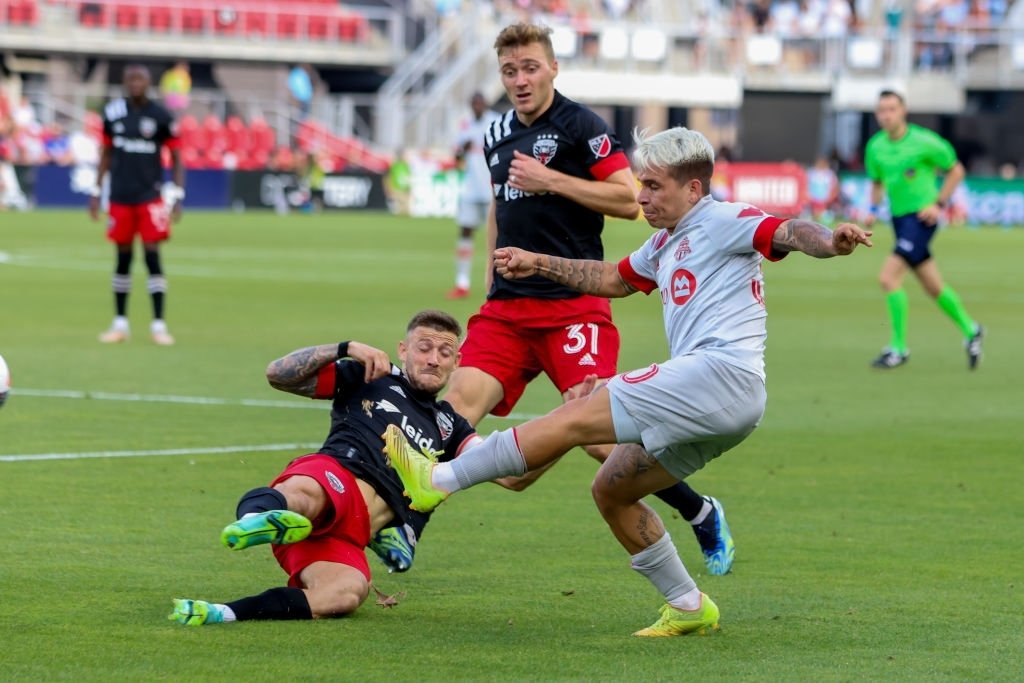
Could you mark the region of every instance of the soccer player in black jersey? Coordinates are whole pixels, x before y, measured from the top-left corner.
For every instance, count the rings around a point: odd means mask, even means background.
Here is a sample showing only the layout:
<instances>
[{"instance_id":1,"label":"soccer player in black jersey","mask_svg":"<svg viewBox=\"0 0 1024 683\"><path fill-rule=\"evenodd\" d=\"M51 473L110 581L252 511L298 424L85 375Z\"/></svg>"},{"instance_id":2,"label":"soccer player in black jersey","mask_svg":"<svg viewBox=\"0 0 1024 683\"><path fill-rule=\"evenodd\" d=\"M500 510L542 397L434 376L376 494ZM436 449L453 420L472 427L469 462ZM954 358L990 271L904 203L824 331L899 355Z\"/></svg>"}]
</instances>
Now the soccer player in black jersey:
<instances>
[{"instance_id":1,"label":"soccer player in black jersey","mask_svg":"<svg viewBox=\"0 0 1024 683\"><path fill-rule=\"evenodd\" d=\"M558 70L548 28L516 23L501 30L495 42L501 80L513 108L489 126L484 137L484 155L490 171L493 195L488 218L488 255L497 247L514 247L565 258L603 260L602 233L605 215L631 219L637 217L636 182L620 143L606 123L591 110L557 92L553 84ZM538 276L517 280L494 279L492 267L488 272L488 299L468 323L462 358L445 398L474 426L487 414L508 415L529 383L543 371L566 400L578 393L590 376L604 380L616 374L620 342L608 299L582 294ZM733 541L720 504L681 483L657 494L693 526L711 574L725 574L731 569L734 553ZM589 446L584 449L600 462L606 460L612 446ZM538 471L504 485L525 488L543 472Z\"/></svg>"},{"instance_id":2,"label":"soccer player in black jersey","mask_svg":"<svg viewBox=\"0 0 1024 683\"><path fill-rule=\"evenodd\" d=\"M164 320L165 295L167 286L160 259L159 244L169 238L171 222L180 218L184 193L184 172L178 151L179 141L171 114L162 106L148 98L150 75L143 65L129 65L124 72L124 96L105 105L103 116L103 145L95 187L88 207L92 220L99 219L100 199L104 178L110 172L108 239L116 244L116 266L112 281L115 303L115 317L110 329L99 336L102 343L116 343L127 341L130 335L127 313L127 300L131 287L131 267L135 235L140 237L149 274L147 285L152 301L153 317L150 330L153 341L161 346L175 343ZM164 179L161 153L164 147L168 148L173 168L173 186L167 194L171 205L166 205L161 192Z\"/></svg>"},{"instance_id":3,"label":"soccer player in black jersey","mask_svg":"<svg viewBox=\"0 0 1024 683\"><path fill-rule=\"evenodd\" d=\"M170 618L188 626L257 619L305 619L344 615L356 609L369 596L370 572L364 551L373 534L386 527L409 523L414 515L403 496L403 486L384 455L382 434L390 427L399 429L409 442L429 456L443 461L454 458L467 446L480 441L471 425L446 402L436 400L457 364L461 326L447 313L430 310L415 314L397 348L402 368L392 365L386 352L355 341L303 348L269 364L267 378L276 389L312 398L333 400L330 431L320 451L294 459L268 487L255 488L242 496L237 508L237 521L227 526L220 537L224 545L235 550L267 543L273 544L274 555L289 577L288 587L273 588L258 595L222 604L177 598Z\"/></svg>"}]
</instances>

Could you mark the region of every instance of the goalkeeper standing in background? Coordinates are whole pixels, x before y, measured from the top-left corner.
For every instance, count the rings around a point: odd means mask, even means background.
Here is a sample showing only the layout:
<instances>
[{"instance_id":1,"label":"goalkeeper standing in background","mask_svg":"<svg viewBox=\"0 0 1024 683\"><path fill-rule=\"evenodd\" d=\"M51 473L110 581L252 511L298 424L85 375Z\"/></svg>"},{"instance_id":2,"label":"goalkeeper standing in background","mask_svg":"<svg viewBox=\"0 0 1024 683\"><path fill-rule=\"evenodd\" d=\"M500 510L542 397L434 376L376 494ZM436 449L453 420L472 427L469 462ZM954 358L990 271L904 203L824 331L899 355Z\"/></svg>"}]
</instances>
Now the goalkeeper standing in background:
<instances>
[{"instance_id":1,"label":"goalkeeper standing in background","mask_svg":"<svg viewBox=\"0 0 1024 683\"><path fill-rule=\"evenodd\" d=\"M886 297L892 325L892 337L889 345L871 365L876 368L893 369L909 361L907 341L908 298L903 286L904 277L911 269L927 293L963 333L969 369L976 369L982 355L983 328L969 315L956 292L944 282L928 246L937 229L939 217L966 173L950 143L932 131L908 122L905 101L899 93L887 90L880 94L875 114L881 130L868 141L865 151L865 168L872 183L871 198L871 215L865 224L869 226L874 222L884 191L888 196L896 239L895 251L888 256L881 269L879 280ZM944 173L942 185L937 188L937 176Z\"/></svg>"}]
</instances>

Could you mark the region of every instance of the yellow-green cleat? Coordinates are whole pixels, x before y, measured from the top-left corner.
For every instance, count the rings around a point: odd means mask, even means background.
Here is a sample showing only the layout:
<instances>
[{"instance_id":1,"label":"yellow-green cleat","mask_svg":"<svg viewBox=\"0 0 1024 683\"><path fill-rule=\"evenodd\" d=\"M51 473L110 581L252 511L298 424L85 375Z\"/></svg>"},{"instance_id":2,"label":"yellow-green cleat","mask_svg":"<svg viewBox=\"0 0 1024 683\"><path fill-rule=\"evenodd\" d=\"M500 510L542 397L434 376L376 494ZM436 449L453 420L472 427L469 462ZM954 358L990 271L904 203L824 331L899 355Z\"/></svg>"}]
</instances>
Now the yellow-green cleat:
<instances>
[{"instance_id":1,"label":"yellow-green cleat","mask_svg":"<svg viewBox=\"0 0 1024 683\"><path fill-rule=\"evenodd\" d=\"M199 626L223 622L223 615L221 607L215 604L200 600L182 599L173 599L174 608L168 619L187 626Z\"/></svg>"},{"instance_id":2,"label":"yellow-green cleat","mask_svg":"<svg viewBox=\"0 0 1024 683\"><path fill-rule=\"evenodd\" d=\"M716 604L706 595L701 592L701 606L698 610L689 611L679 610L666 603L661 609L661 617L653 625L632 634L641 637L663 637L687 635L707 635L720 629L719 622L720 613Z\"/></svg>"},{"instance_id":3,"label":"yellow-green cleat","mask_svg":"<svg viewBox=\"0 0 1024 683\"><path fill-rule=\"evenodd\" d=\"M260 513L249 514L225 527L221 534L221 541L224 546L233 550L239 550L253 546L267 543L278 544L289 544L298 542L308 537L312 530L312 524L308 519L299 513L287 510L271 510Z\"/></svg>"},{"instance_id":4,"label":"yellow-green cleat","mask_svg":"<svg viewBox=\"0 0 1024 683\"><path fill-rule=\"evenodd\" d=\"M435 462L410 446L406 438L397 425L389 425L382 436L385 443L384 451L387 455L391 466L397 473L405 489L404 493L410 500L410 509L426 513L431 511L447 498L449 494L433 487L431 483L431 472Z\"/></svg>"}]
</instances>

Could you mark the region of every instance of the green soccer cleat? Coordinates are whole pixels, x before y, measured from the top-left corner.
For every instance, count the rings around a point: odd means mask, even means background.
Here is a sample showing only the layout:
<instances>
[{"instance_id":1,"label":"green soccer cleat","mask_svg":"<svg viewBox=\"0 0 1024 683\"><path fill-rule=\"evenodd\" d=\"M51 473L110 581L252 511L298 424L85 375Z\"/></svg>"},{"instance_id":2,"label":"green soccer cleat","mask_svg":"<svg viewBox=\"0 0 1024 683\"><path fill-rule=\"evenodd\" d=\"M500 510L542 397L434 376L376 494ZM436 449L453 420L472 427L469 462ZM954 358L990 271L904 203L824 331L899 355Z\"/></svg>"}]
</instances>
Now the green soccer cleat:
<instances>
[{"instance_id":1,"label":"green soccer cleat","mask_svg":"<svg viewBox=\"0 0 1024 683\"><path fill-rule=\"evenodd\" d=\"M433 487L431 483L431 473L434 463L431 459L411 447L398 426L393 424L388 426L382 437L385 442L384 450L388 457L391 466L398 475L405 489L404 493L410 500L410 509L425 513L430 512L446 499L449 494Z\"/></svg>"},{"instance_id":2,"label":"green soccer cleat","mask_svg":"<svg viewBox=\"0 0 1024 683\"><path fill-rule=\"evenodd\" d=\"M223 613L220 606L206 601L185 599L173 599L174 608L168 619L187 626L199 626L218 623L223 623Z\"/></svg>"},{"instance_id":3,"label":"green soccer cleat","mask_svg":"<svg viewBox=\"0 0 1024 683\"><path fill-rule=\"evenodd\" d=\"M371 541L368 548L377 554L386 567L389 573L409 571L413 562L416 542L416 537L409 524L402 527L388 527L380 530Z\"/></svg>"},{"instance_id":4,"label":"green soccer cleat","mask_svg":"<svg viewBox=\"0 0 1024 683\"><path fill-rule=\"evenodd\" d=\"M287 510L271 510L264 512L247 515L224 528L221 534L221 541L224 546L233 550L241 550L251 546L269 543L276 544L291 544L305 539L312 532L312 523L301 514Z\"/></svg>"},{"instance_id":5,"label":"green soccer cleat","mask_svg":"<svg viewBox=\"0 0 1024 683\"><path fill-rule=\"evenodd\" d=\"M632 634L641 637L663 637L687 635L707 635L715 631L720 630L719 621L720 612L716 604L706 595L701 592L701 606L698 610L686 611L677 609L668 604L664 605L661 609L661 617L653 625Z\"/></svg>"}]
</instances>

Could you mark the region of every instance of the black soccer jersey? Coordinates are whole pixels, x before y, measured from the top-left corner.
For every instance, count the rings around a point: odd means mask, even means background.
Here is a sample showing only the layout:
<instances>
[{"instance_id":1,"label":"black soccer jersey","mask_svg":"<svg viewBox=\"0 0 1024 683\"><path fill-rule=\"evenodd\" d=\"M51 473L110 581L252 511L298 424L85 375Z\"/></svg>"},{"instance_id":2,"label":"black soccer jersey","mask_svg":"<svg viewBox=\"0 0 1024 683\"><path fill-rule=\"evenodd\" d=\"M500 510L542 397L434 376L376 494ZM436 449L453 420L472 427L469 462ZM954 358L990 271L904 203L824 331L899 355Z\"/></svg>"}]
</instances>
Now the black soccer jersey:
<instances>
[{"instance_id":1,"label":"black soccer jersey","mask_svg":"<svg viewBox=\"0 0 1024 683\"><path fill-rule=\"evenodd\" d=\"M490 169L493 193L496 203L497 247L512 246L536 252L574 259L603 259L601 236L604 225L604 216L577 203L570 198L552 193L530 193L511 188L507 181L514 150L533 157L552 169L576 177L603 180L613 173L629 166L620 144L606 123L593 112L556 92L552 105L531 126L522 125L512 108L488 127L484 142L484 152ZM521 297L560 299L577 297L581 294L539 275L510 281L495 275L488 299L505 299Z\"/></svg>"},{"instance_id":2,"label":"black soccer jersey","mask_svg":"<svg viewBox=\"0 0 1024 683\"><path fill-rule=\"evenodd\" d=\"M177 148L178 142L173 118L169 112L157 103L149 101L140 108L134 108L128 100L121 98L109 102L104 109L103 122L103 143L112 149L109 173L110 177L110 202L131 205L146 203L159 197L163 178L163 170L161 160L161 147Z\"/></svg>"},{"instance_id":3,"label":"black soccer jersey","mask_svg":"<svg viewBox=\"0 0 1024 683\"><path fill-rule=\"evenodd\" d=\"M443 462L454 458L467 440L475 434L474 428L445 401L440 401L413 388L399 368L392 366L391 374L366 384L364 380L364 365L352 360L340 360L321 371L318 397L328 392L333 400L330 432L320 452L333 456L356 477L370 484L403 523L408 521L408 500L402 495L403 485L394 470L386 463L382 435L390 423L400 427L411 445ZM323 392L320 387L326 385L327 391ZM330 375L333 371L333 389Z\"/></svg>"}]
</instances>

